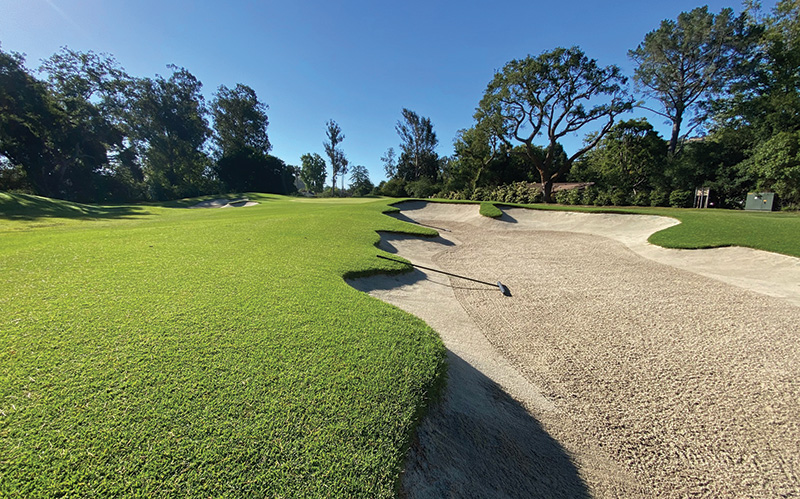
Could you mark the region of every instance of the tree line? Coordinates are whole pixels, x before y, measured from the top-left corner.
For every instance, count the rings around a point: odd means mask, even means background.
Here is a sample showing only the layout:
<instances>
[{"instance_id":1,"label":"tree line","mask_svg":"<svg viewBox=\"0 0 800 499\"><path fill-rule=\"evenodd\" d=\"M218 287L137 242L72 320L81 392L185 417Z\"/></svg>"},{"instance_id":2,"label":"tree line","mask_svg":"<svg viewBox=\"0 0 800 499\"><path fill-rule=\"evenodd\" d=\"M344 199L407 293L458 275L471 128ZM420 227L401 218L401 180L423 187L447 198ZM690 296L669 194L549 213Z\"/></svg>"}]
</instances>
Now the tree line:
<instances>
[{"instance_id":1,"label":"tree line","mask_svg":"<svg viewBox=\"0 0 800 499\"><path fill-rule=\"evenodd\" d=\"M474 125L457 133L452 157L439 158L432 151L437 142L428 121L404 109L402 123L398 123L402 154L398 160L391 148L382 159L390 180L378 188L382 194L521 202L558 202L575 204L681 206L691 205L693 188L710 187L715 207L740 208L749 190L776 191L786 209L800 206L800 1L782 0L766 15L753 3L737 16L728 7L715 14L702 7L680 14L676 20L665 20L628 54L635 64L632 84L616 65L601 67L578 47L560 48L507 63L493 78L476 108ZM646 118L622 119L632 109L644 109L671 125L670 137L663 139ZM560 142L565 136L591 128L580 148L568 156ZM580 191L552 192L555 182L592 182L594 187Z\"/></svg>"},{"instance_id":2,"label":"tree line","mask_svg":"<svg viewBox=\"0 0 800 499\"><path fill-rule=\"evenodd\" d=\"M23 190L46 196L83 202L122 202L144 200L166 200L226 191L251 191L286 193L295 191L293 170L280 159L270 155L271 146L267 133L268 124L267 107L250 87L240 83L232 88L220 85L209 104L204 99L201 82L185 68L169 65L169 76L134 77L126 73L112 56L90 52L82 53L65 48L42 63L38 71L45 76L39 80L25 67L23 55L0 51L0 190Z\"/></svg>"},{"instance_id":3,"label":"tree line","mask_svg":"<svg viewBox=\"0 0 800 499\"><path fill-rule=\"evenodd\" d=\"M748 190L776 191L784 207L800 207L800 1L782 0L767 14L752 2L738 17L728 7L715 14L703 6L664 21L627 54L636 65L631 79L616 66L601 66L578 47L559 48L509 62L493 76L476 107L473 126L458 131L450 157L437 155L438 139L430 119L403 108L395 127L400 142L380 158L388 180L374 186L364 165L351 165L343 149L344 133L334 119L325 124L324 157L311 151L301 157L301 167L293 167L269 154L267 107L247 85L219 86L210 103L204 101L201 84L187 69L171 66L168 77L141 78L129 76L111 56L61 50L38 68L45 78L34 78L19 54L0 52L0 190L25 189L43 195L81 201L165 200L227 190L287 193L294 191L294 175L298 175L308 192L326 195L381 195L529 202L539 201L584 204L688 205L695 187L710 187L715 206L740 208ZM646 118L623 119L633 109L644 110L671 125L669 138L662 138ZM562 144L563 138L584 132L584 144L568 155ZM593 187L579 191L553 191L558 182L593 183Z\"/></svg>"}]
</instances>

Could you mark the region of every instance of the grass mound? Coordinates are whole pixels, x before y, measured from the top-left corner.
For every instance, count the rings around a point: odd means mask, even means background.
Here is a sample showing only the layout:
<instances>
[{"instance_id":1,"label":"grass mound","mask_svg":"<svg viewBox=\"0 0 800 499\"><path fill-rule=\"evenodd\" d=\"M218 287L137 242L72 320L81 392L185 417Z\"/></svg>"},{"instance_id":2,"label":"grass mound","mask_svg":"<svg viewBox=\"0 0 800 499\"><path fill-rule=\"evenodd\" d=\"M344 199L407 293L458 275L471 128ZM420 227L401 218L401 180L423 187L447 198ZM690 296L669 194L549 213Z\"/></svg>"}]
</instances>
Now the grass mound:
<instances>
[{"instance_id":1,"label":"grass mound","mask_svg":"<svg viewBox=\"0 0 800 499\"><path fill-rule=\"evenodd\" d=\"M483 216L491 218L499 218L504 214L494 203L490 202L481 202L480 207L479 213Z\"/></svg>"},{"instance_id":2,"label":"grass mound","mask_svg":"<svg viewBox=\"0 0 800 499\"><path fill-rule=\"evenodd\" d=\"M388 201L324 203L250 194L260 205L244 209L188 210L158 206L94 207L6 194L2 202L33 202L33 207L0 217L0 441L0 495L25 497L70 495L141 496L391 497L411 432L433 388L441 382L445 356L439 337L419 319L352 289L341 279L344 274L396 270L401 266L375 259L376 230L427 232L382 215Z\"/></svg>"}]
</instances>

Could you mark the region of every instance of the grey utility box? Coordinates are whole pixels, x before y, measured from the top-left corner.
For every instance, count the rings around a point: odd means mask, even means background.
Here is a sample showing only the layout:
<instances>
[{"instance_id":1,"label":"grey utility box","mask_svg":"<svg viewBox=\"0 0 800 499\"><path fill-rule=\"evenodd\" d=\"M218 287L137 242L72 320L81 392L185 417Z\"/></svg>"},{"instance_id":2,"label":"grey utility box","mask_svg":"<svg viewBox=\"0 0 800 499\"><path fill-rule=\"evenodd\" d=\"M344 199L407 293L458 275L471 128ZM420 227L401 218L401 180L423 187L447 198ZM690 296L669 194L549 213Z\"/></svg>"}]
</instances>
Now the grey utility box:
<instances>
[{"instance_id":1,"label":"grey utility box","mask_svg":"<svg viewBox=\"0 0 800 499\"><path fill-rule=\"evenodd\" d=\"M773 211L774 193L768 192L763 192L761 193L748 193L747 196L745 206L745 210L762 211Z\"/></svg>"}]
</instances>

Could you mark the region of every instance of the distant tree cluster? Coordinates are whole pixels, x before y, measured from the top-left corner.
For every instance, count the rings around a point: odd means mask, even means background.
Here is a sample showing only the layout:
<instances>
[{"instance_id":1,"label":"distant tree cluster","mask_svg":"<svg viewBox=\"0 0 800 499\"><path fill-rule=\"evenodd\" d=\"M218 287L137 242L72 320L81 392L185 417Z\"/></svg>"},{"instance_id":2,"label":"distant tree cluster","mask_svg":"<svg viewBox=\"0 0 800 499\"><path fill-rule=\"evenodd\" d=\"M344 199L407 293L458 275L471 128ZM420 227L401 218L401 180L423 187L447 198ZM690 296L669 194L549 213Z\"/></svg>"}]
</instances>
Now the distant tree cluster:
<instances>
[{"instance_id":1,"label":"distant tree cluster","mask_svg":"<svg viewBox=\"0 0 800 499\"><path fill-rule=\"evenodd\" d=\"M777 192L784 208L800 208L800 3L792 0L780 0L773 11L764 15L752 4L738 17L728 8L715 15L703 7L679 14L677 20L665 20L628 54L635 64L633 93L626 86L627 80L616 66L600 67L577 47L557 49L507 63L490 82L476 112L474 125L456 135L454 155L440 174L442 197L510 201L530 200L579 204L690 205L694 187L710 187L714 206L741 208L747 191L766 190ZM623 113L638 107L665 119L672 127L668 140L661 138L646 119L618 120ZM597 125L577 153L566 155L558 140L591 124ZM594 182L593 187L582 191L552 193L553 182ZM646 98L657 106L634 101L635 96ZM534 194L528 186L533 183L540 185Z\"/></svg>"},{"instance_id":2,"label":"distant tree cluster","mask_svg":"<svg viewBox=\"0 0 800 499\"><path fill-rule=\"evenodd\" d=\"M25 67L22 55L0 51L0 190L23 190L46 196L84 202L163 200L226 191L251 191L287 193L294 189L292 171L279 159L268 154L271 148L267 133L267 107L247 85L237 84L233 90L221 85L208 105L203 98L201 82L186 69L169 65L171 75L141 78L129 76L111 56L77 52L66 48L44 61L39 70L46 78L39 80Z\"/></svg>"},{"instance_id":3,"label":"distant tree cluster","mask_svg":"<svg viewBox=\"0 0 800 499\"><path fill-rule=\"evenodd\" d=\"M110 56L62 50L42 64L43 81L32 76L20 54L0 52L0 190L22 189L49 196L80 201L164 200L224 190L286 193L294 190L294 174L299 175L308 193L324 195L381 195L531 202L535 201L589 204L686 205L694 188L710 187L714 206L740 208L748 190L774 190L785 208L800 208L800 4L797 0L780 0L772 11L764 14L753 1L738 17L728 7L715 14L703 7L679 14L676 20L665 20L628 53L636 66L630 82L617 66L601 66L578 47L558 48L509 62L493 76L476 108L474 125L457 133L452 157L437 155L438 140L431 119L404 107L394 128L400 141L380 158L388 179L374 187L364 165L350 165L342 147L345 136L337 121L329 120L325 126L324 154L305 153L298 169L269 154L267 107L247 85L220 86L209 105L204 102L201 83L185 69L171 66L172 75L149 78L130 77ZM645 118L624 120L622 115L636 108L651 112L671 125L670 137L663 139ZM568 155L560 141L581 132L586 136L582 147ZM554 185L566 181L594 185L580 192L555 192ZM330 187L324 185L330 170Z\"/></svg>"}]
</instances>

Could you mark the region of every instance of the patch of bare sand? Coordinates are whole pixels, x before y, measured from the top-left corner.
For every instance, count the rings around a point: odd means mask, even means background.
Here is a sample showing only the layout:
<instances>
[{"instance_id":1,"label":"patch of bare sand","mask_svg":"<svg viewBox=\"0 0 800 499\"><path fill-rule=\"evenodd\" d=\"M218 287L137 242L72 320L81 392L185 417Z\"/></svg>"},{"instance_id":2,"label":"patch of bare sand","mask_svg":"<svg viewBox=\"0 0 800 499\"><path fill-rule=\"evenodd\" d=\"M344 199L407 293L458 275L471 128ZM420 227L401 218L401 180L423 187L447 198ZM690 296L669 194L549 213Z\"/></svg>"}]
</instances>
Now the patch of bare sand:
<instances>
[{"instance_id":1,"label":"patch of bare sand","mask_svg":"<svg viewBox=\"0 0 800 499\"><path fill-rule=\"evenodd\" d=\"M692 265L647 259L647 235L675 222L657 217L573 214L508 210L501 222L480 217L475 206L406 203L399 217L448 230L436 242L384 235L383 246L415 262L489 281L501 280L512 289L513 298L502 297L499 290L420 271L400 277L375 277L352 284L423 318L439 332L450 351L450 378L445 398L422 424L408 461L403 488L409 497L444 496L574 497L579 496L789 496L799 494L800 433L797 338L800 314L790 288L783 300L741 289L751 279L733 276L739 287L675 267ZM757 274L769 284L771 265L786 266L780 272L800 271L797 259L756 257L753 262L733 262L736 267L761 267ZM677 251L670 258L693 252Z\"/></svg>"},{"instance_id":2,"label":"patch of bare sand","mask_svg":"<svg viewBox=\"0 0 800 499\"><path fill-rule=\"evenodd\" d=\"M260 204L246 198L234 200L230 200L223 198L219 198L200 202L190 207L195 209L200 208L220 208L243 207L248 207Z\"/></svg>"}]
</instances>

